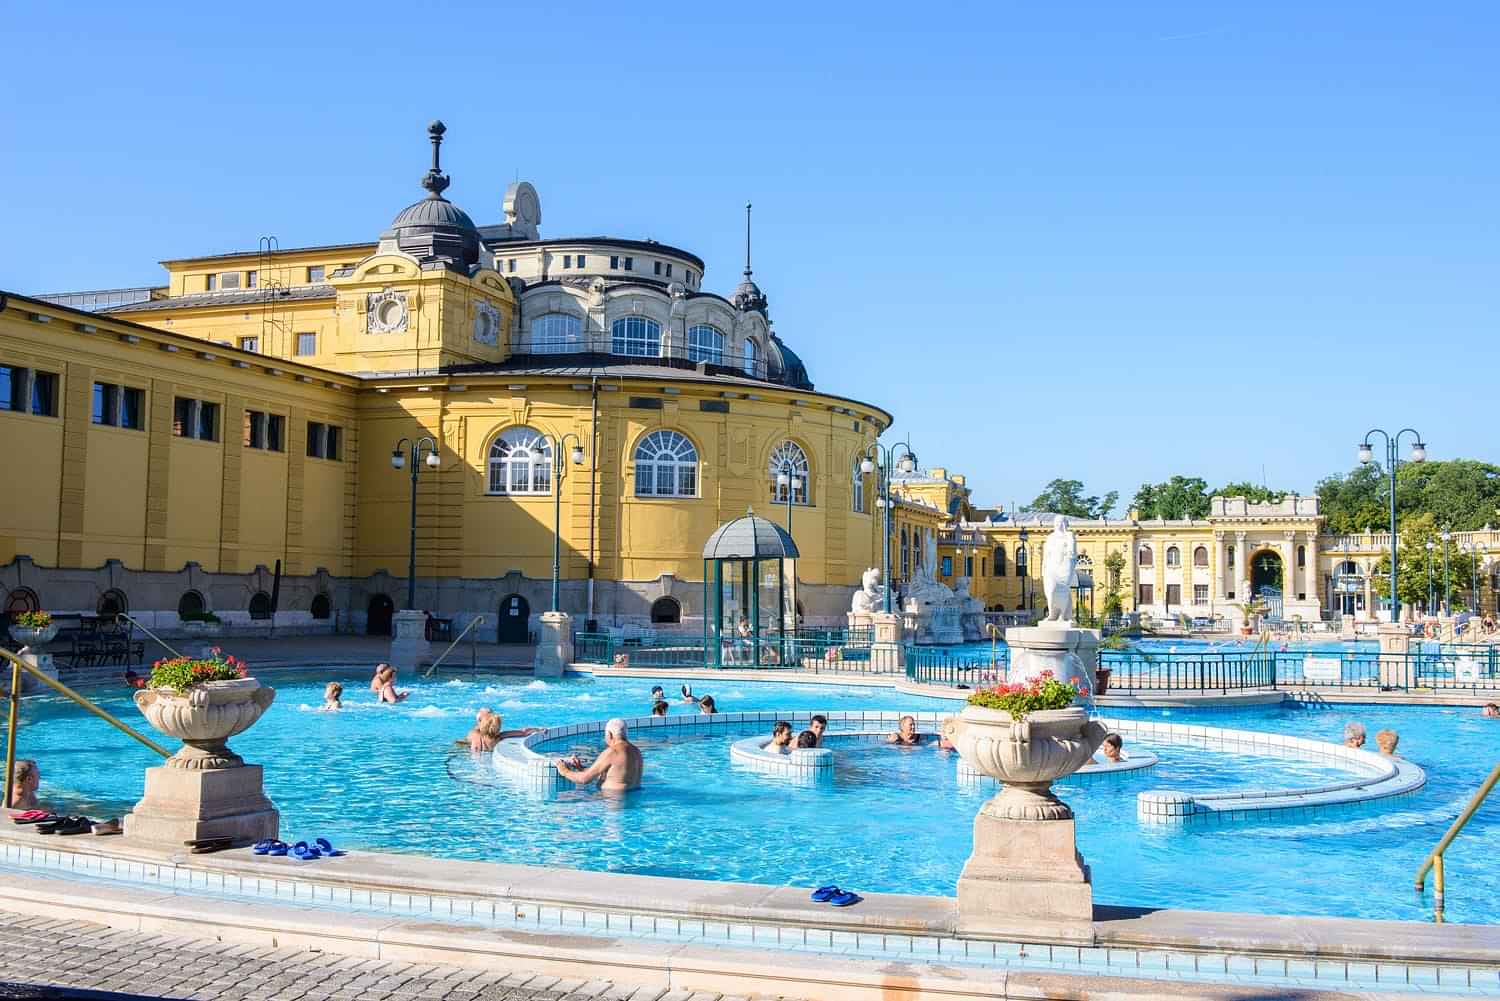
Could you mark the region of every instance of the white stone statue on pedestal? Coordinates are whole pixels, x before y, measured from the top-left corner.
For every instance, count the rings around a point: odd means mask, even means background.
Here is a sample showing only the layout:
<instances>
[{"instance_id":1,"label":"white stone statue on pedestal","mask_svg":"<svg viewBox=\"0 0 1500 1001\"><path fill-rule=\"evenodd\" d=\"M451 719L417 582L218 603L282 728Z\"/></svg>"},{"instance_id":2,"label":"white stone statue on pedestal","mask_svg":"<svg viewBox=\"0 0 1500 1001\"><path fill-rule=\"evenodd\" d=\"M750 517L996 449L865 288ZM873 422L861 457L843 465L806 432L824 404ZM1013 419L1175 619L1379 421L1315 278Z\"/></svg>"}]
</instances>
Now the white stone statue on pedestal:
<instances>
[{"instance_id":1,"label":"white stone statue on pedestal","mask_svg":"<svg viewBox=\"0 0 1500 1001\"><path fill-rule=\"evenodd\" d=\"M971 580L967 577L962 577L955 580L954 595L959 607L961 628L965 642L979 641L985 638L984 628L984 604L970 593Z\"/></svg>"},{"instance_id":2,"label":"white stone statue on pedestal","mask_svg":"<svg viewBox=\"0 0 1500 1001\"><path fill-rule=\"evenodd\" d=\"M1044 542L1042 575L1044 596L1047 602L1047 612L1044 625L1067 628L1073 625L1073 590L1077 585L1078 552L1076 535L1070 530L1068 518L1064 515L1056 515L1053 530Z\"/></svg>"},{"instance_id":3,"label":"white stone statue on pedestal","mask_svg":"<svg viewBox=\"0 0 1500 1001\"><path fill-rule=\"evenodd\" d=\"M851 612L868 614L879 610L883 606L884 586L881 580L881 571L877 568L868 568L862 576L862 589L854 593L851 604Z\"/></svg>"}]
</instances>

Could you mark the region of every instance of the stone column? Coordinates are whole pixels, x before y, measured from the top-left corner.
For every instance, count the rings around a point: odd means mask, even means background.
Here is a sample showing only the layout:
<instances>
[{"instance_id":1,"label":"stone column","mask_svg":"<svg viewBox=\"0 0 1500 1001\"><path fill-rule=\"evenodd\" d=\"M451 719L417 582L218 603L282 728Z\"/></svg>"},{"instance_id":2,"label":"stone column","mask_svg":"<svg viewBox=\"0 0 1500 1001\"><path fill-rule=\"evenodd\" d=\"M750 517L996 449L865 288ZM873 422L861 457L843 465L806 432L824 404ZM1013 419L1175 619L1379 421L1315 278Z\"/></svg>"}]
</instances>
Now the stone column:
<instances>
[{"instance_id":1,"label":"stone column","mask_svg":"<svg viewBox=\"0 0 1500 1001\"><path fill-rule=\"evenodd\" d=\"M1250 555L1245 532L1236 532L1236 560L1235 573L1236 581L1235 585L1236 599L1240 604L1251 600L1250 585Z\"/></svg>"},{"instance_id":2,"label":"stone column","mask_svg":"<svg viewBox=\"0 0 1500 1001\"><path fill-rule=\"evenodd\" d=\"M1215 562L1211 576L1210 593L1211 606L1215 606L1224 599L1227 589L1224 585L1227 568L1227 544L1223 532L1215 532L1215 541L1214 556Z\"/></svg>"},{"instance_id":3,"label":"stone column","mask_svg":"<svg viewBox=\"0 0 1500 1001\"><path fill-rule=\"evenodd\" d=\"M1296 579L1297 571L1295 558L1296 552L1296 533L1292 531L1284 531L1283 536L1285 553L1284 557L1282 586L1283 590L1283 609L1289 603L1295 603L1297 594Z\"/></svg>"},{"instance_id":4,"label":"stone column","mask_svg":"<svg viewBox=\"0 0 1500 1001\"><path fill-rule=\"evenodd\" d=\"M574 649L570 615L561 611L547 611L540 616L539 640L534 659L534 676L539 677L559 677L564 674L574 658Z\"/></svg>"},{"instance_id":5,"label":"stone column","mask_svg":"<svg viewBox=\"0 0 1500 1001\"><path fill-rule=\"evenodd\" d=\"M410 670L425 662L430 662L432 654L431 644L426 637L426 612L415 609L401 609L394 614L392 622L392 636L388 658L389 663L395 668Z\"/></svg>"},{"instance_id":6,"label":"stone column","mask_svg":"<svg viewBox=\"0 0 1500 1001\"><path fill-rule=\"evenodd\" d=\"M1377 629L1380 651L1379 675L1380 685L1383 690L1401 688L1407 680L1407 655L1410 649L1411 632L1409 625L1402 623L1392 623L1387 621L1380 624Z\"/></svg>"},{"instance_id":7,"label":"stone column","mask_svg":"<svg viewBox=\"0 0 1500 1001\"><path fill-rule=\"evenodd\" d=\"M1170 544L1167 540L1153 542L1153 604L1164 609L1166 605L1166 551Z\"/></svg>"},{"instance_id":8,"label":"stone column","mask_svg":"<svg viewBox=\"0 0 1500 1001\"><path fill-rule=\"evenodd\" d=\"M1306 547L1306 569L1304 589L1309 601L1315 602L1321 614L1323 608L1321 591L1321 576L1318 566L1318 558L1317 535L1316 531L1308 532Z\"/></svg>"},{"instance_id":9,"label":"stone column","mask_svg":"<svg viewBox=\"0 0 1500 1001\"><path fill-rule=\"evenodd\" d=\"M904 668L903 617L897 613L878 612L870 615L873 631L871 654L871 668L875 670L898 671Z\"/></svg>"}]
</instances>

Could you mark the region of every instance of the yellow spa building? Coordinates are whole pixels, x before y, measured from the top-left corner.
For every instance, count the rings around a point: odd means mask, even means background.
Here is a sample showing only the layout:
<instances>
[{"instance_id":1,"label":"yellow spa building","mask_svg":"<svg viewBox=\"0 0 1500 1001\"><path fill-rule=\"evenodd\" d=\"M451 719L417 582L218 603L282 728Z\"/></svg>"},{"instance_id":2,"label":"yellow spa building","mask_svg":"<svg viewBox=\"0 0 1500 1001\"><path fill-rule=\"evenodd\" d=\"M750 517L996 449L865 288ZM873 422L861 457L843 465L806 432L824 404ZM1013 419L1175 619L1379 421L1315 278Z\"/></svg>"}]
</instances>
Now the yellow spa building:
<instances>
[{"instance_id":1,"label":"yellow spa building","mask_svg":"<svg viewBox=\"0 0 1500 1001\"><path fill-rule=\"evenodd\" d=\"M0 522L0 581L9 611L31 606L88 613L124 609L149 624L172 627L182 612L211 611L238 629L270 628L272 592L278 629L384 631L406 599L411 477L390 462L399 441L433 440L437 465L419 464L415 504L417 608L461 621L483 613L487 639L524 640L549 604L555 509L561 538L561 605L578 623L671 622L701 613L701 545L717 525L750 509L784 523L790 497L805 620L839 623L862 570L881 561L874 477L859 474L859 460L893 417L873 403L816 389L801 361L776 332L748 259L740 283L726 296L707 290L705 262L691 252L654 241L605 237L543 238L540 199L529 182L509 185L500 224L478 225L449 198L439 156L445 128L433 122L425 193L368 242L168 259L162 287L39 296L0 294L0 432L14 458ZM938 528L933 511L901 504L894 521Z\"/></svg>"}]
</instances>

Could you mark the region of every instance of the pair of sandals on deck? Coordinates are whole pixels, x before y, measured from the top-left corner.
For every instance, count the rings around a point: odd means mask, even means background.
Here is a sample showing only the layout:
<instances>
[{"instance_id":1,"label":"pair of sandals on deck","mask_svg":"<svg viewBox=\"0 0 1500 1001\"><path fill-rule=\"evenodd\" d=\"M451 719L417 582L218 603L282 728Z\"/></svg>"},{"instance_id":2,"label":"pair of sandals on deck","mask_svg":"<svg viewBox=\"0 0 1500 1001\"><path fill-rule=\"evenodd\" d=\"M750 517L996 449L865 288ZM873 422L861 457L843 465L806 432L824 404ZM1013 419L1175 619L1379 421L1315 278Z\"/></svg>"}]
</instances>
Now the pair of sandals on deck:
<instances>
[{"instance_id":1,"label":"pair of sandals on deck","mask_svg":"<svg viewBox=\"0 0 1500 1001\"><path fill-rule=\"evenodd\" d=\"M96 835L109 835L122 833L121 823L116 819L96 823L86 816L68 816L42 810L31 810L12 816L13 822L18 825L35 825L39 834L46 835L76 835L92 833Z\"/></svg>"},{"instance_id":2,"label":"pair of sandals on deck","mask_svg":"<svg viewBox=\"0 0 1500 1001\"><path fill-rule=\"evenodd\" d=\"M285 842L274 839L264 839L252 845L252 850L255 855L282 857L288 856L301 861L309 861L324 857L339 857L347 853L335 848L328 839L319 836L311 845L306 841L299 841L289 847Z\"/></svg>"},{"instance_id":3,"label":"pair of sandals on deck","mask_svg":"<svg viewBox=\"0 0 1500 1001\"><path fill-rule=\"evenodd\" d=\"M831 884L819 888L812 892L811 899L817 902L825 902L837 907L846 907L858 903L863 900L861 896L850 891L843 890L837 886Z\"/></svg>"}]
</instances>

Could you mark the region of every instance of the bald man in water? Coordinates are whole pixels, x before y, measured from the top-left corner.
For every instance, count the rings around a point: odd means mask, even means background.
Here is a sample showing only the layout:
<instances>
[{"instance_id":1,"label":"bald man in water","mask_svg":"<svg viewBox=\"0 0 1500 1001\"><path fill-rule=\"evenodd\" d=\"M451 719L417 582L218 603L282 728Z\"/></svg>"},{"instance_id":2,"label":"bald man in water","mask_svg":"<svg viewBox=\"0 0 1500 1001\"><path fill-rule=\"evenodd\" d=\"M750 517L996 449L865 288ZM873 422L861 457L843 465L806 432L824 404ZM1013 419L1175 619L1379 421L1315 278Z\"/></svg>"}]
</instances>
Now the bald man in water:
<instances>
[{"instance_id":1,"label":"bald man in water","mask_svg":"<svg viewBox=\"0 0 1500 1001\"><path fill-rule=\"evenodd\" d=\"M586 769L578 758L560 759L555 764L560 775L577 785L586 785L598 780L602 791L624 791L639 788L643 767L643 758L638 748L629 741L624 720L612 717L605 725L605 750Z\"/></svg>"}]
</instances>

